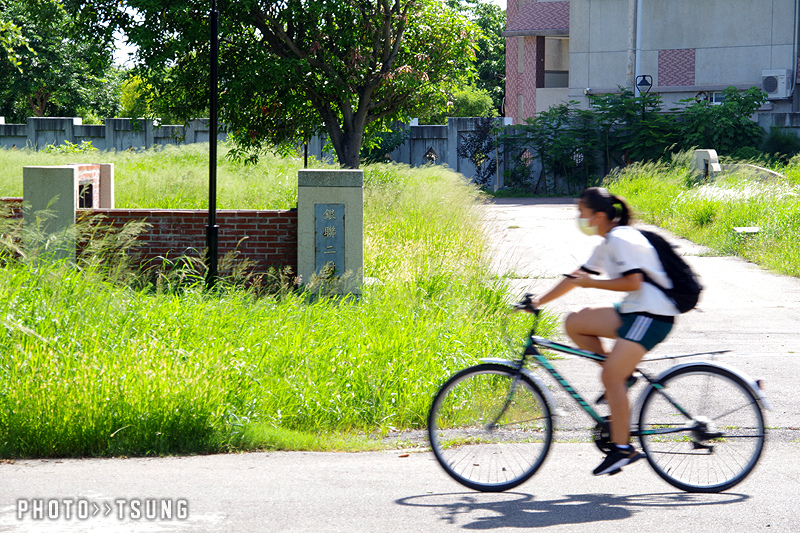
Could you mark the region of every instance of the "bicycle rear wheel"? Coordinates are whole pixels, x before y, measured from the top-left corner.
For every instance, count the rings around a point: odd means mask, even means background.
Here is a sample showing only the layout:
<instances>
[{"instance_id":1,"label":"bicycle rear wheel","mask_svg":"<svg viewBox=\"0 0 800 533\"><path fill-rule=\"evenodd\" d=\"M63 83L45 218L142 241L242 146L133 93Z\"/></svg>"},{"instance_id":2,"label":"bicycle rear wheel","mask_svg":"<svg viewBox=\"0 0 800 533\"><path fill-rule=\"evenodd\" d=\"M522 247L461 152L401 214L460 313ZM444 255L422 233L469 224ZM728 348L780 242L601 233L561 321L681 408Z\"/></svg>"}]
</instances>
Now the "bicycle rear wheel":
<instances>
[{"instance_id":1,"label":"bicycle rear wheel","mask_svg":"<svg viewBox=\"0 0 800 533\"><path fill-rule=\"evenodd\" d=\"M640 441L649 463L660 477L679 489L690 492L722 492L741 482L754 468L762 452L765 438L763 415L756 395L738 375L716 366L700 364L677 368L661 380L663 393L652 387L646 392L639 418ZM684 415L676 406L680 406L691 418ZM648 430L665 432L647 435Z\"/></svg>"},{"instance_id":2,"label":"bicycle rear wheel","mask_svg":"<svg viewBox=\"0 0 800 533\"><path fill-rule=\"evenodd\" d=\"M458 482L472 489L487 492L498 492L508 490L526 481L538 470L547 455L552 439L552 418L550 409L539 387L525 375L516 373L510 368L496 364L482 364L462 370L445 383L435 397L429 414L428 425L429 438L436 458L445 471Z\"/></svg>"}]
</instances>

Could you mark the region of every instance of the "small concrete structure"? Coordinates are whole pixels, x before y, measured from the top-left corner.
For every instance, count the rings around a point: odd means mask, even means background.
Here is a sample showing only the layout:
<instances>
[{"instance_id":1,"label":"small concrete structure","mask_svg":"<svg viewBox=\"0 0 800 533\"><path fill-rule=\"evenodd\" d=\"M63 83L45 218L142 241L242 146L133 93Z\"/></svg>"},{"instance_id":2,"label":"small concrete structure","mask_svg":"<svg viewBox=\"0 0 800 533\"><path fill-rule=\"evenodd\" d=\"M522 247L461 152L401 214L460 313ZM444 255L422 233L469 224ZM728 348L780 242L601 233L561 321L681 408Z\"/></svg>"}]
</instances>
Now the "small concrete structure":
<instances>
[{"instance_id":1,"label":"small concrete structure","mask_svg":"<svg viewBox=\"0 0 800 533\"><path fill-rule=\"evenodd\" d=\"M298 171L298 270L302 283L307 284L320 277L340 280L341 284L333 292L359 294L363 279L363 170L307 169Z\"/></svg>"},{"instance_id":2,"label":"small concrete structure","mask_svg":"<svg viewBox=\"0 0 800 533\"><path fill-rule=\"evenodd\" d=\"M74 165L62 166L31 166L23 168L23 197L27 208L24 212L24 225L29 228L35 228L35 232L25 231L23 246L27 248L33 246L40 247L38 254L45 253L54 259L69 259L75 256L75 240L66 238L66 234L76 221L75 209L78 204L79 190L78 167ZM52 248L49 239L40 239L32 235L51 236L55 237L55 242Z\"/></svg>"},{"instance_id":3,"label":"small concrete structure","mask_svg":"<svg viewBox=\"0 0 800 533\"><path fill-rule=\"evenodd\" d=\"M114 209L114 164L73 164L60 166L33 166L23 167L24 224L29 227L35 227L35 232L26 232L27 240L39 240L34 235L55 237L55 249L50 249L51 243L47 244L47 251L54 259L75 258L75 239L66 239L66 234L76 222L76 209ZM26 246L30 245L45 246L42 242L24 242Z\"/></svg>"},{"instance_id":4,"label":"small concrete structure","mask_svg":"<svg viewBox=\"0 0 800 533\"><path fill-rule=\"evenodd\" d=\"M712 177L716 173L722 172L722 168L719 161L716 151L712 149L697 149L694 153L694 167L698 170L702 172L704 177Z\"/></svg>"}]
</instances>

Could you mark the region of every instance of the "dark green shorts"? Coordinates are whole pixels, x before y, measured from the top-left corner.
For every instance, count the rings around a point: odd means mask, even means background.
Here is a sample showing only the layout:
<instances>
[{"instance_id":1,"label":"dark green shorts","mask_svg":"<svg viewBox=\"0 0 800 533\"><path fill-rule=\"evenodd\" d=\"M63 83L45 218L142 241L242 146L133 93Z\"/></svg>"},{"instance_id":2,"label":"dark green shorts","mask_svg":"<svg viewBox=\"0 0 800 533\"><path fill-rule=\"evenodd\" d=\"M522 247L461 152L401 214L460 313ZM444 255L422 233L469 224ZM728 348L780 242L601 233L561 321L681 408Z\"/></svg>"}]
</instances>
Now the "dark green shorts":
<instances>
[{"instance_id":1,"label":"dark green shorts","mask_svg":"<svg viewBox=\"0 0 800 533\"><path fill-rule=\"evenodd\" d=\"M618 337L641 344L648 351L652 350L657 344L661 342L667 337L674 325L674 317L668 316L653 315L648 313L621 313L617 310L622 321L622 325L617 332Z\"/></svg>"}]
</instances>

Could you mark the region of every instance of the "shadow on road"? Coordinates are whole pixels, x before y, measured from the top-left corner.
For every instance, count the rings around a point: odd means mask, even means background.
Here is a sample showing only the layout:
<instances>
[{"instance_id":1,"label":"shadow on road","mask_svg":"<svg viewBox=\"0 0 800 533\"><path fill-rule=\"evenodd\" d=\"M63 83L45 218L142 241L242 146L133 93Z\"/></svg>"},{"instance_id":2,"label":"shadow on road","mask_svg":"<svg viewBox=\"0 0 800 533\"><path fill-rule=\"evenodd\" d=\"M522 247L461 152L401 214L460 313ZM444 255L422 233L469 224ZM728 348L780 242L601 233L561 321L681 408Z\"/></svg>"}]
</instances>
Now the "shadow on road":
<instances>
[{"instance_id":1,"label":"shadow on road","mask_svg":"<svg viewBox=\"0 0 800 533\"><path fill-rule=\"evenodd\" d=\"M534 495L521 493L463 493L432 494L406 497L395 501L398 505L439 509L441 520L472 530L486 530L505 527L530 528L572 524L582 524L626 519L634 515L641 508L651 508L715 506L740 503L750 498L746 495L729 493L719 494L662 493L620 496L604 494L575 494L552 500L536 500Z\"/></svg>"}]
</instances>

